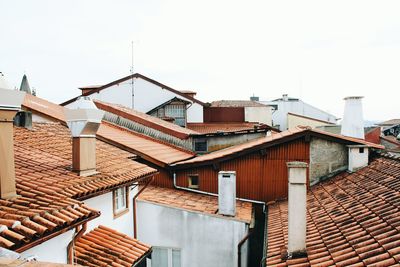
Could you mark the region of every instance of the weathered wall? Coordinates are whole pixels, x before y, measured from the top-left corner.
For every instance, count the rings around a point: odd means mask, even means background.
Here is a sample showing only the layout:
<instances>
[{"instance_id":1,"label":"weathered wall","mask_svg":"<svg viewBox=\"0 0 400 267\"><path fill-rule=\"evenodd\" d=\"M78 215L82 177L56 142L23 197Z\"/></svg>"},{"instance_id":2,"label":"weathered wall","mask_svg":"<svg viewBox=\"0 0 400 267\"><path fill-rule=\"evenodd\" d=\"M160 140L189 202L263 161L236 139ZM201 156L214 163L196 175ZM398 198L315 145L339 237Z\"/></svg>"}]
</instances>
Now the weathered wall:
<instances>
[{"instance_id":1,"label":"weathered wall","mask_svg":"<svg viewBox=\"0 0 400 267\"><path fill-rule=\"evenodd\" d=\"M219 136L207 137L208 152L210 152L218 150L235 145L247 142L247 141L259 138L266 135L266 131L261 133L255 133L241 134L235 135Z\"/></svg>"},{"instance_id":2,"label":"weathered wall","mask_svg":"<svg viewBox=\"0 0 400 267\"><path fill-rule=\"evenodd\" d=\"M292 129L300 125L303 126L308 126L312 128L320 127L321 126L332 125L332 124L316 120L312 119L310 119L298 116L288 113L287 118L288 125L288 129Z\"/></svg>"},{"instance_id":3,"label":"weathered wall","mask_svg":"<svg viewBox=\"0 0 400 267\"><path fill-rule=\"evenodd\" d=\"M310 164L309 168L310 182L310 186L318 183L319 179L325 177L330 174L346 169L348 164L348 150L346 145L337 143L330 141L313 137L310 144Z\"/></svg>"},{"instance_id":4,"label":"weathered wall","mask_svg":"<svg viewBox=\"0 0 400 267\"><path fill-rule=\"evenodd\" d=\"M137 200L138 235L138 239L153 246L177 248L181 249L181 266L186 266L230 267L237 266L237 246L240 240L245 236L248 231L248 227L246 223L203 214L155 204ZM247 259L247 254L246 249L242 250L243 259ZM241 265L246 267L246 264Z\"/></svg>"},{"instance_id":5,"label":"weathered wall","mask_svg":"<svg viewBox=\"0 0 400 267\"><path fill-rule=\"evenodd\" d=\"M262 106L260 107L245 107L244 109L245 117L245 121L248 122L256 122L263 123L268 125L272 125L272 107L267 106L263 107Z\"/></svg>"},{"instance_id":6,"label":"weathered wall","mask_svg":"<svg viewBox=\"0 0 400 267\"><path fill-rule=\"evenodd\" d=\"M39 261L47 262L60 263L67 264L67 247L70 241L72 240L75 230L70 230L41 244L36 246L21 253L22 257L36 256Z\"/></svg>"},{"instance_id":7,"label":"weathered wall","mask_svg":"<svg viewBox=\"0 0 400 267\"><path fill-rule=\"evenodd\" d=\"M210 123L215 122L226 122L224 123L233 122L244 122L245 118L244 109L243 107L206 107L203 109L204 115L203 114L204 120L204 122Z\"/></svg>"}]
</instances>

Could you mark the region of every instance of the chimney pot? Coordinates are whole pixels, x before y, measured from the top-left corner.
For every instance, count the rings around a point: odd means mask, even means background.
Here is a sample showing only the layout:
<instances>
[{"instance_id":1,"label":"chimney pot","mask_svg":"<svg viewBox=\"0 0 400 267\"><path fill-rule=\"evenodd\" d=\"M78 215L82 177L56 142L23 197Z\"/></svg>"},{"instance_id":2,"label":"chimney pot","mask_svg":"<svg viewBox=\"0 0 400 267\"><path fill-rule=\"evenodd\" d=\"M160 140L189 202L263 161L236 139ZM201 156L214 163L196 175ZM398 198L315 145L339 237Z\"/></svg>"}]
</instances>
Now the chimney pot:
<instances>
[{"instance_id":1,"label":"chimney pot","mask_svg":"<svg viewBox=\"0 0 400 267\"><path fill-rule=\"evenodd\" d=\"M352 96L344 98L345 102L345 106L342 124L341 127L341 134L345 136L353 137L361 139L364 139L364 125L362 105L362 96Z\"/></svg>"},{"instance_id":2,"label":"chimney pot","mask_svg":"<svg viewBox=\"0 0 400 267\"><path fill-rule=\"evenodd\" d=\"M289 174L288 197L288 257L291 258L302 257L306 255L306 227L307 223L306 218L307 185L307 172L308 164L304 162L288 162L287 165Z\"/></svg>"},{"instance_id":3,"label":"chimney pot","mask_svg":"<svg viewBox=\"0 0 400 267\"><path fill-rule=\"evenodd\" d=\"M73 144L72 151L72 167L74 171L78 172L79 175L84 176L92 175L96 173L96 133L101 123L104 112L98 109L89 97L80 97L69 107L71 108L66 110L67 124L71 131Z\"/></svg>"}]
</instances>

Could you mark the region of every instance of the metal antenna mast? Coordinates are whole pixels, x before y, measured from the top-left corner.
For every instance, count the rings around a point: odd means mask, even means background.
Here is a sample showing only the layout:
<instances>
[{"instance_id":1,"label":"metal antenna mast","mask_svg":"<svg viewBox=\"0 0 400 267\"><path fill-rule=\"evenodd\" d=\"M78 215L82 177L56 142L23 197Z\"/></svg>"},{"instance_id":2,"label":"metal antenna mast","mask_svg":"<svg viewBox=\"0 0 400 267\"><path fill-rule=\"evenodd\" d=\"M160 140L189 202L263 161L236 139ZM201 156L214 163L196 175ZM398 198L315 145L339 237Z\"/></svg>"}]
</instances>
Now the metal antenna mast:
<instances>
[{"instance_id":1,"label":"metal antenna mast","mask_svg":"<svg viewBox=\"0 0 400 267\"><path fill-rule=\"evenodd\" d=\"M132 96L132 104L131 108L134 109L134 76L133 78L134 70L134 43L135 42L131 41L131 67L130 71L131 77Z\"/></svg>"}]
</instances>

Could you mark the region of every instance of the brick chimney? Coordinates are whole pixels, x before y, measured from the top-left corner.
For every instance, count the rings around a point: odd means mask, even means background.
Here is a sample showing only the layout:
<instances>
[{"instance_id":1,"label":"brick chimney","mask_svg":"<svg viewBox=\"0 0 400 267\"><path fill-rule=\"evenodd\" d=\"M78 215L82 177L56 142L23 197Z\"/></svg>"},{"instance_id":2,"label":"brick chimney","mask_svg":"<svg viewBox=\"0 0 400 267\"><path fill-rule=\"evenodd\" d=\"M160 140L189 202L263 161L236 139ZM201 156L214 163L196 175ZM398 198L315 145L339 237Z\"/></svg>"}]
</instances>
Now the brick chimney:
<instances>
[{"instance_id":1,"label":"brick chimney","mask_svg":"<svg viewBox=\"0 0 400 267\"><path fill-rule=\"evenodd\" d=\"M81 176L89 176L97 173L96 168L96 133L101 123L104 113L105 112L98 109L89 97L81 96L66 110L67 123L72 135L72 140L73 144L72 151L72 169Z\"/></svg>"},{"instance_id":2,"label":"brick chimney","mask_svg":"<svg viewBox=\"0 0 400 267\"><path fill-rule=\"evenodd\" d=\"M342 124L341 127L341 134L345 136L353 137L357 138L364 139L364 125L362 105L362 96L352 96L344 98L345 102L345 106Z\"/></svg>"},{"instance_id":3,"label":"brick chimney","mask_svg":"<svg viewBox=\"0 0 400 267\"><path fill-rule=\"evenodd\" d=\"M13 123L14 117L21 108L21 105L24 99L25 93L10 89L10 88L0 88L0 199L9 199L17 196L16 192L15 171L14 154ZM0 72L0 83L1 87L6 86L7 83L4 80L3 74Z\"/></svg>"},{"instance_id":4,"label":"brick chimney","mask_svg":"<svg viewBox=\"0 0 400 267\"><path fill-rule=\"evenodd\" d=\"M308 164L304 162L288 162L287 164L289 176L288 193L288 258L294 258L306 256L306 228L307 222L306 218L307 188L307 170Z\"/></svg>"}]
</instances>

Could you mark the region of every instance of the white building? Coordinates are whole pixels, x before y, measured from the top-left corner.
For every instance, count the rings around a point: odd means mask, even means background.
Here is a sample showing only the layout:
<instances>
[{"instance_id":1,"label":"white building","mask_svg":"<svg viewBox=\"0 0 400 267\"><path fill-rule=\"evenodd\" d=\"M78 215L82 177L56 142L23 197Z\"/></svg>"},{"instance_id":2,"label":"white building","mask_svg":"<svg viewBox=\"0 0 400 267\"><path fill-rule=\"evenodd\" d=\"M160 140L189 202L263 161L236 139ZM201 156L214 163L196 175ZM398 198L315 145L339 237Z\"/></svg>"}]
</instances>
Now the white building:
<instances>
[{"instance_id":1,"label":"white building","mask_svg":"<svg viewBox=\"0 0 400 267\"><path fill-rule=\"evenodd\" d=\"M293 123L294 115L298 115L303 116L302 123L306 123L308 121L312 121L312 119L319 120L322 125L318 125L314 120L310 126L314 127L319 126L323 126L329 124L335 124L338 118L333 115L326 112L306 103L301 100L297 98L292 98L285 94L282 97L271 101L259 101L260 103L274 107L273 115L272 113L273 126L278 127L281 131L289 129L289 124L288 120L290 115ZM303 126L309 126L308 124Z\"/></svg>"},{"instance_id":2,"label":"white building","mask_svg":"<svg viewBox=\"0 0 400 267\"><path fill-rule=\"evenodd\" d=\"M81 87L82 95L89 96L93 99L97 99L102 101L125 106L136 110L145 113L165 119L172 119L177 125L186 126L186 122L203 122L203 109L204 103L194 98L195 93L190 91L179 91L138 73L137 73L101 86ZM61 104L67 107L78 98L74 98Z\"/></svg>"}]
</instances>

